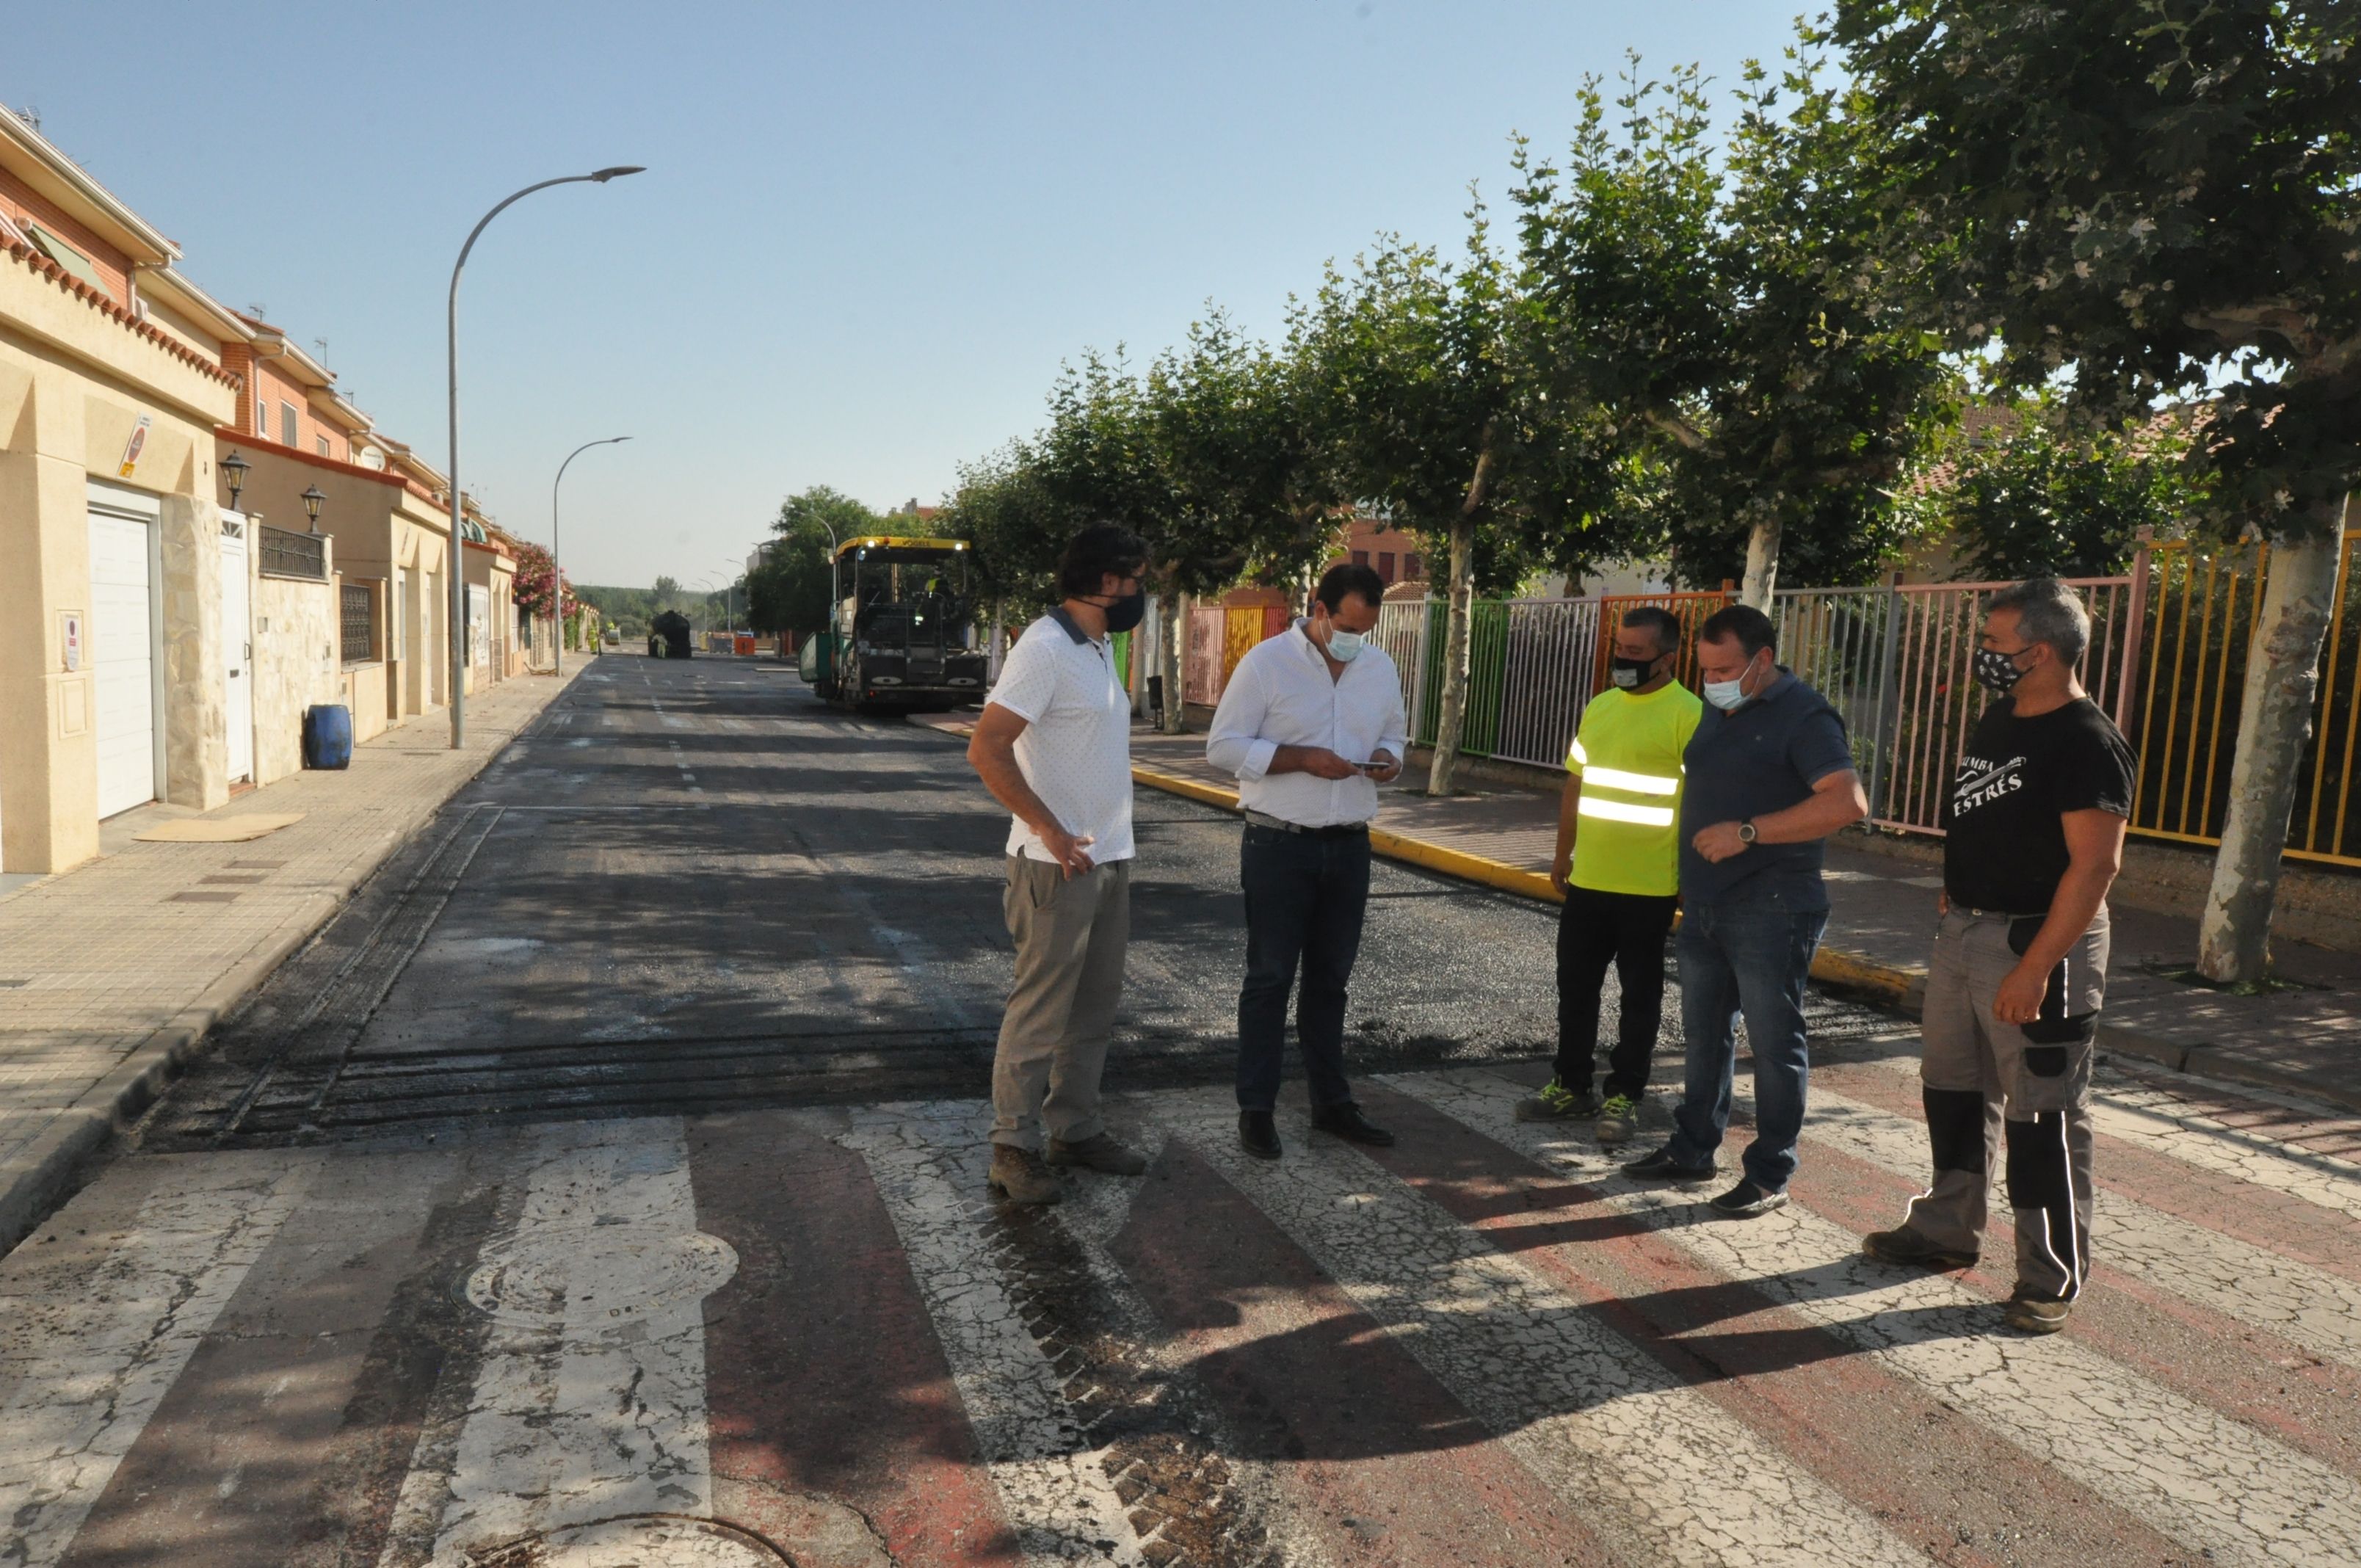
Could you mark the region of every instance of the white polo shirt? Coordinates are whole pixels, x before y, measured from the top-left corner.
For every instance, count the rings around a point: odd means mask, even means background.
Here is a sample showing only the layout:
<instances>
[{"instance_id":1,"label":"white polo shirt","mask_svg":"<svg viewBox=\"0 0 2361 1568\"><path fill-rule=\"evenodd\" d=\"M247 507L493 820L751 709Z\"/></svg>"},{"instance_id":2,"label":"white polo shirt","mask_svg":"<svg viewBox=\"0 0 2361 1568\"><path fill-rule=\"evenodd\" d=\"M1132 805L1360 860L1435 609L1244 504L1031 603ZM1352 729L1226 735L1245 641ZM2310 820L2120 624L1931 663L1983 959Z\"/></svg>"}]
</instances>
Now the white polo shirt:
<instances>
[{"instance_id":1,"label":"white polo shirt","mask_svg":"<svg viewBox=\"0 0 2361 1568\"><path fill-rule=\"evenodd\" d=\"M1280 744L1323 747L1350 762L1366 762L1383 750L1399 761L1407 760L1407 723L1399 673L1388 653L1369 642L1335 679L1299 619L1290 631L1263 641L1243 655L1221 698L1208 739L1207 758L1215 767L1238 778L1243 808L1312 828L1369 822L1378 811L1378 785L1363 774L1330 781L1302 772L1271 775L1267 772Z\"/></svg>"},{"instance_id":2,"label":"white polo shirt","mask_svg":"<svg viewBox=\"0 0 2361 1568\"><path fill-rule=\"evenodd\" d=\"M1134 858L1132 784L1128 748L1132 709L1107 641L1085 634L1061 609L1030 623L1008 654L988 700L1027 720L1013 749L1022 776L1068 832L1093 839L1086 851L1095 864ZM1029 826L1014 816L1005 852L1048 862L1054 860Z\"/></svg>"}]
</instances>

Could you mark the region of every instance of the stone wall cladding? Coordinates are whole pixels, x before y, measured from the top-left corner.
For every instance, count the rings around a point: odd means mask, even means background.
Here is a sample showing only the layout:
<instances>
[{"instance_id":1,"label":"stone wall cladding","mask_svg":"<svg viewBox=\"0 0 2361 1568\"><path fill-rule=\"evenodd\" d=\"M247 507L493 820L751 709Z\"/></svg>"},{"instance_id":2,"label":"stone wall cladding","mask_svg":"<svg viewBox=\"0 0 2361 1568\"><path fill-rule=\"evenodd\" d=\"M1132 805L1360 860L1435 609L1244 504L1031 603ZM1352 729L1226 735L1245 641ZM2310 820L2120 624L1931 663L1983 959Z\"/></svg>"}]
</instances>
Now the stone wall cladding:
<instances>
[{"instance_id":1,"label":"stone wall cladding","mask_svg":"<svg viewBox=\"0 0 2361 1568\"><path fill-rule=\"evenodd\" d=\"M311 705L345 703L347 686L335 649L338 629L336 582L333 575L324 583L261 575L253 585L256 784L266 784L301 771L302 718Z\"/></svg>"}]
</instances>

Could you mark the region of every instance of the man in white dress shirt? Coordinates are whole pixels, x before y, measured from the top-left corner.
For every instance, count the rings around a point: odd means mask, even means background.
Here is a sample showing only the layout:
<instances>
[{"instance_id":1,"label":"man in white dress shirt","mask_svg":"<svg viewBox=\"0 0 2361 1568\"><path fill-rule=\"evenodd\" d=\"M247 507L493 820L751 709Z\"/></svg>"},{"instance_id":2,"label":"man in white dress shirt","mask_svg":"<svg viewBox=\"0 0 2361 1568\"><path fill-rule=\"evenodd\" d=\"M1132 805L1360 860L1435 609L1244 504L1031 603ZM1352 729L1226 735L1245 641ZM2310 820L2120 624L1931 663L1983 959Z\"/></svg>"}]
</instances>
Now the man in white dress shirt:
<instances>
[{"instance_id":1,"label":"man in white dress shirt","mask_svg":"<svg viewBox=\"0 0 2361 1568\"><path fill-rule=\"evenodd\" d=\"M1394 1135L1367 1120L1353 1100L1343 1066L1347 983L1357 954L1370 874L1368 824L1378 811L1378 784L1399 776L1409 741L1400 677L1388 653L1366 639L1378 621L1385 584L1367 565L1337 565L1321 578L1309 616L1245 654L1217 707L1207 748L1209 761L1237 778L1246 816L1241 863L1247 922L1246 971L1239 1003L1238 1129L1243 1148L1260 1158L1278 1158L1283 1151L1274 1125L1288 999L1301 969L1296 1026L1313 1105L1312 1127L1358 1143L1390 1146Z\"/></svg>"}]
</instances>

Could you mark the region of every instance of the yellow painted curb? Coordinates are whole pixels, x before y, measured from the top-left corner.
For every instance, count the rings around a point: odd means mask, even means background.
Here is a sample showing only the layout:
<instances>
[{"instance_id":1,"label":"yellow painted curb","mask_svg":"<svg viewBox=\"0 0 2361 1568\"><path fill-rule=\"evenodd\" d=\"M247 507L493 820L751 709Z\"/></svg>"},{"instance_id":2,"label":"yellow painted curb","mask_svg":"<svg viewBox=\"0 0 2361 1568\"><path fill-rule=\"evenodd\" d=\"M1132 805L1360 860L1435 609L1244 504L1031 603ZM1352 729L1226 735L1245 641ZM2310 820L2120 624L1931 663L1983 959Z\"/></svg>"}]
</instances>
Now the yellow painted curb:
<instances>
[{"instance_id":1,"label":"yellow painted curb","mask_svg":"<svg viewBox=\"0 0 2361 1568\"><path fill-rule=\"evenodd\" d=\"M1554 905L1565 902L1546 874L1373 827L1370 831L1372 851L1392 860ZM1820 948L1810 969L1813 978L1881 996L1897 1007L1915 1013L1922 1008L1927 974L1923 969L1894 968L1842 948ZM1136 782L1227 810L1240 810L1237 793L1219 786L1136 765L1131 770Z\"/></svg>"}]
</instances>

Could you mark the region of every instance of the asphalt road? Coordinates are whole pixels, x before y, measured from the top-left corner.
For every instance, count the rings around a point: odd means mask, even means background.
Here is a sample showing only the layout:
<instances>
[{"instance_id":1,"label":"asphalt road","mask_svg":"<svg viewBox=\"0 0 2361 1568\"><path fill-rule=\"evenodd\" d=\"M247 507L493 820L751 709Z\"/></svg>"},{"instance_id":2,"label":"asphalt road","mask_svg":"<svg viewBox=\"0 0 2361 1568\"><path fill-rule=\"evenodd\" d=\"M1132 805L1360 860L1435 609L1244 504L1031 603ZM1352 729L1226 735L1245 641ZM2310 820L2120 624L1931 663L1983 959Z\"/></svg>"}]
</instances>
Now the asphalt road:
<instances>
[{"instance_id":1,"label":"asphalt road","mask_svg":"<svg viewBox=\"0 0 2361 1568\"><path fill-rule=\"evenodd\" d=\"M1005 823L943 735L820 708L785 670L608 656L417 838L218 1039L116 1161L0 1266L0 1565L372 1564L499 1568L1093 1562L1163 1564L2346 1563L2361 1559L2361 1170L2284 1141L2320 1108L2110 1069L2100 1092L2099 1267L2067 1333L2035 1342L2004 1332L2008 1216L1975 1270L1930 1277L1861 1259L1859 1234L1896 1220L1926 1168L1909 1030L1844 1001L1816 997L1814 1105L1791 1209L1756 1223L1714 1223L1696 1190L1635 1188L1584 1129L1512 1120L1554 1030L1550 915L1513 898L1381 865L1353 1007L1363 1101L1402 1141L1373 1155L1303 1131L1300 1096L1282 1110L1289 1157L1268 1166L1236 1151L1228 1079L1240 940L1234 818L1143 791L1129 990L1108 1078L1115 1129L1155 1157L1145 1179L1070 1177L1057 1209L1015 1212L983 1196L983 1094L1007 959L997 900Z\"/></svg>"}]
</instances>

